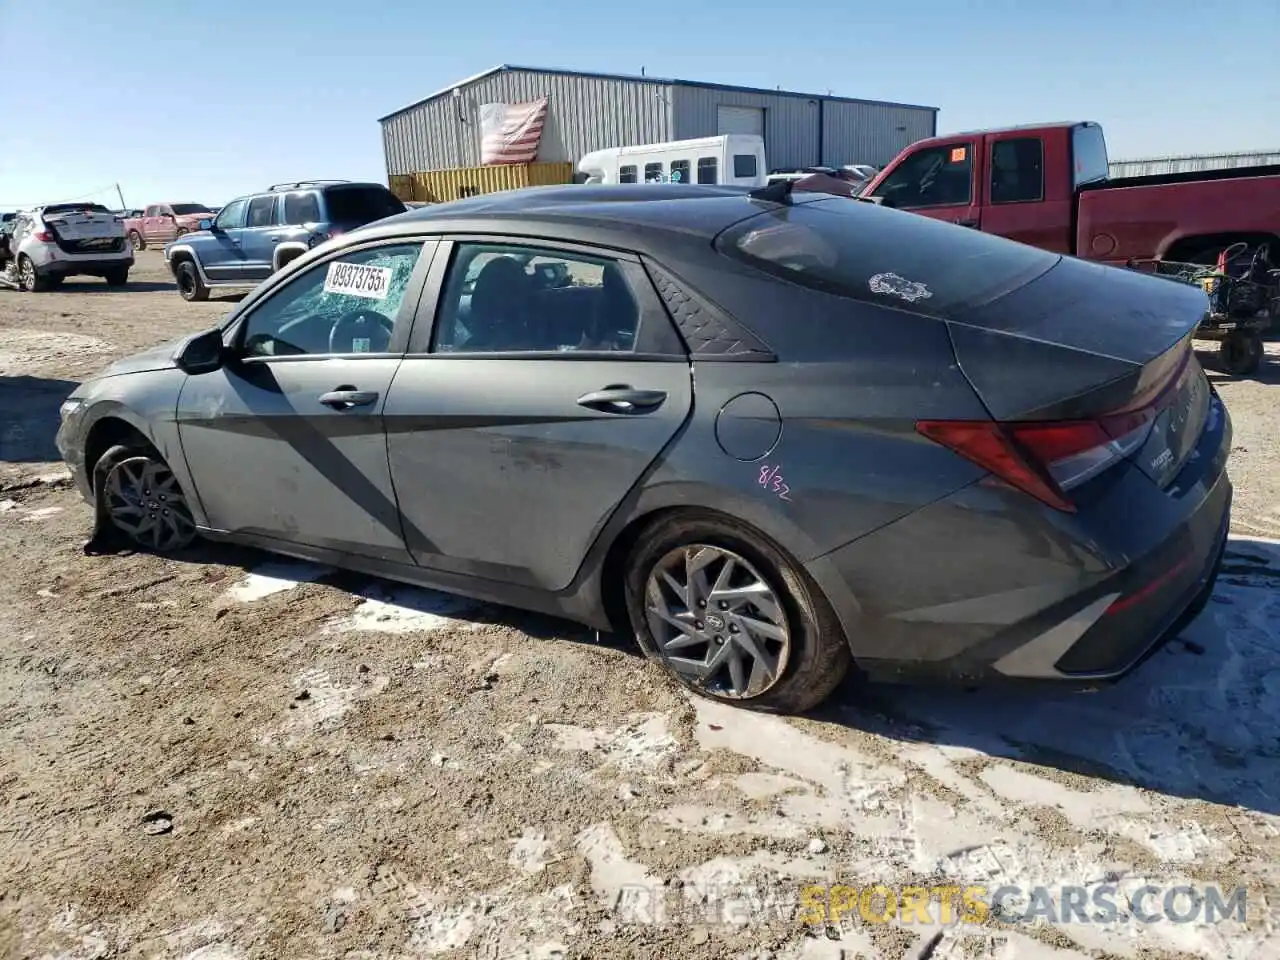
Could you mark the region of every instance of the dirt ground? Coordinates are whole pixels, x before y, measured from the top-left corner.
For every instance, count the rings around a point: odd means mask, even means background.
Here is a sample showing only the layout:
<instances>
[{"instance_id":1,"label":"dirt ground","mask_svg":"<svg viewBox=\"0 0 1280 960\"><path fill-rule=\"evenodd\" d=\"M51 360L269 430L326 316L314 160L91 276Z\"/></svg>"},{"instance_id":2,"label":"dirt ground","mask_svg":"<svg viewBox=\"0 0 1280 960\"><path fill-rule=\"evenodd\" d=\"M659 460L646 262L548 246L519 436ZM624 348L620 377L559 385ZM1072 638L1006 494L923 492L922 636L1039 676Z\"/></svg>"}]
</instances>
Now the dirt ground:
<instances>
[{"instance_id":1,"label":"dirt ground","mask_svg":"<svg viewBox=\"0 0 1280 960\"><path fill-rule=\"evenodd\" d=\"M8 561L0 601L0 958L246 960L250 958L838 958L973 957L1263 960L1280 956L1272 916L1280 886L1280 583L1280 524L1280 343L1257 378L1214 377L1234 418L1235 539L1215 602L1185 634L1121 685L1088 696L845 688L821 715L793 721L759 716L684 697L622 639L598 639L582 627L245 551L203 546L180 558L82 555L90 512L71 488L52 444L59 404L75 383L122 354L216 323L235 298L190 305L177 297L157 251L144 251L124 293L89 279L43 295L0 291L0 547ZM855 908L836 923L806 923L795 909L804 886L978 884L995 887L1117 886L1120 916L958 925L870 921ZM1245 921L1139 923L1123 896L1146 883L1162 891L1177 885L1248 889Z\"/></svg>"}]
</instances>

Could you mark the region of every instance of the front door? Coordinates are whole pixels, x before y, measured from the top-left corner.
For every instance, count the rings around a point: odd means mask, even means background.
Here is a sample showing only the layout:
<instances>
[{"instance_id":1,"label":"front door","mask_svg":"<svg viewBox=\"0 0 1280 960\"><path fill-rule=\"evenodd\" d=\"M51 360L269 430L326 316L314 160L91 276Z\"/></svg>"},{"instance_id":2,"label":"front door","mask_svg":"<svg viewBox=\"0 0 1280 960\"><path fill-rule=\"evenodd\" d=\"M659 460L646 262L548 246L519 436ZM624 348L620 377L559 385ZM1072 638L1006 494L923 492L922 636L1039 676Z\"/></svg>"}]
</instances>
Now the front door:
<instances>
[{"instance_id":1,"label":"front door","mask_svg":"<svg viewBox=\"0 0 1280 960\"><path fill-rule=\"evenodd\" d=\"M981 140L974 138L922 149L908 156L881 182L870 196L881 199L883 204L972 228L981 229L981 203L975 174L982 169L981 157L976 156Z\"/></svg>"},{"instance_id":2,"label":"front door","mask_svg":"<svg viewBox=\"0 0 1280 960\"><path fill-rule=\"evenodd\" d=\"M207 278L215 282L240 282L244 275L244 255L241 240L247 213L248 199L239 199L227 204L219 213L213 223L209 240L201 242L199 249L200 261Z\"/></svg>"},{"instance_id":3,"label":"front door","mask_svg":"<svg viewBox=\"0 0 1280 960\"><path fill-rule=\"evenodd\" d=\"M189 377L179 396L178 423L182 447L196 492L210 525L219 530L270 541L267 545L299 547L305 555L327 550L384 560L409 562L388 467L383 412L392 379L400 362L423 273L434 244L400 241L369 246L321 261L255 303L228 329L233 359L218 371Z\"/></svg>"},{"instance_id":4,"label":"front door","mask_svg":"<svg viewBox=\"0 0 1280 960\"><path fill-rule=\"evenodd\" d=\"M406 540L415 560L424 567L555 590L570 583L604 522L678 434L692 409L692 387L689 360L642 268L628 259L513 241L509 243L457 243L438 252L409 354L395 376L385 410L391 471L402 511ZM433 325L423 323L439 290Z\"/></svg>"}]
</instances>

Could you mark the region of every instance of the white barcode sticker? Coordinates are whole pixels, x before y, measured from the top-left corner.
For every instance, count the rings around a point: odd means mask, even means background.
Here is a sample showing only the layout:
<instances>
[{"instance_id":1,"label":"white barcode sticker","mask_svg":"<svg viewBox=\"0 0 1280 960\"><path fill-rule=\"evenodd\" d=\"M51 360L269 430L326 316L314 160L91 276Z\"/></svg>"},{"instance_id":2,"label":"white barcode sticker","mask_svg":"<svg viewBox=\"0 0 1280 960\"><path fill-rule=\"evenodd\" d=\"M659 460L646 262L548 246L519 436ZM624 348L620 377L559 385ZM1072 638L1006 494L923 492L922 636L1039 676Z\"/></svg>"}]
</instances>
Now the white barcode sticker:
<instances>
[{"instance_id":1,"label":"white barcode sticker","mask_svg":"<svg viewBox=\"0 0 1280 960\"><path fill-rule=\"evenodd\" d=\"M352 352L357 353L370 352L371 346L371 338L353 338L352 343Z\"/></svg>"},{"instance_id":2,"label":"white barcode sticker","mask_svg":"<svg viewBox=\"0 0 1280 960\"><path fill-rule=\"evenodd\" d=\"M374 300L383 300L388 296L392 272L390 268L340 262L330 263L324 286L325 293L334 293L347 294Z\"/></svg>"}]
</instances>

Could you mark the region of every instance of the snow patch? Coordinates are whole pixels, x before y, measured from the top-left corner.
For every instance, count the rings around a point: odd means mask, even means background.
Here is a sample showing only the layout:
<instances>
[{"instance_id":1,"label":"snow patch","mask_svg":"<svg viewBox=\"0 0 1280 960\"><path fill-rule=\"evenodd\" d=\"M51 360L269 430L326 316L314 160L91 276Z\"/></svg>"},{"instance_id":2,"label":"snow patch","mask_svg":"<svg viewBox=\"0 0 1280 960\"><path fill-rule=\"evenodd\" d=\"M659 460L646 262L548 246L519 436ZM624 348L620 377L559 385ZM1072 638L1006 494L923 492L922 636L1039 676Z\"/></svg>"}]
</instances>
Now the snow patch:
<instances>
[{"instance_id":1,"label":"snow patch","mask_svg":"<svg viewBox=\"0 0 1280 960\"><path fill-rule=\"evenodd\" d=\"M468 599L425 589L395 585L371 584L360 592L363 601L352 614L330 624L325 631L331 633L366 631L399 634L422 631L427 632L451 626L462 626L466 614L476 609L477 603Z\"/></svg>"},{"instance_id":2,"label":"snow patch","mask_svg":"<svg viewBox=\"0 0 1280 960\"><path fill-rule=\"evenodd\" d=\"M650 769L655 767L676 748L676 741L668 731L666 715L657 713L638 714L621 727L611 730L592 730L569 725L549 723L543 727L557 738L557 745L561 750L598 753L603 756L605 765L613 765L622 769Z\"/></svg>"},{"instance_id":3,"label":"snow patch","mask_svg":"<svg viewBox=\"0 0 1280 960\"><path fill-rule=\"evenodd\" d=\"M313 582L328 572L329 568L299 561L281 560L264 563L248 573L244 580L228 589L224 595L229 600L248 603Z\"/></svg>"}]
</instances>

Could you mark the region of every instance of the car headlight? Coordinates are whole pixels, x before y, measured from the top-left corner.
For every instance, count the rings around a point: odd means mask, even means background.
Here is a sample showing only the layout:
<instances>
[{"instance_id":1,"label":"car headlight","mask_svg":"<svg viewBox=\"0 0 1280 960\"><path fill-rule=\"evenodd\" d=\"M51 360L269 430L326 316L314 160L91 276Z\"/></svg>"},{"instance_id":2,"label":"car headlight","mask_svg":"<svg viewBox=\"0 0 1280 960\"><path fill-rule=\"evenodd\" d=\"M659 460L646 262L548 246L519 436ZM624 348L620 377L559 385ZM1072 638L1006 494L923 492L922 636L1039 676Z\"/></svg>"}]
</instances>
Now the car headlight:
<instances>
[{"instance_id":1,"label":"car headlight","mask_svg":"<svg viewBox=\"0 0 1280 960\"><path fill-rule=\"evenodd\" d=\"M86 401L80 398L69 398L62 403L60 407L60 418L64 420L81 409Z\"/></svg>"}]
</instances>

